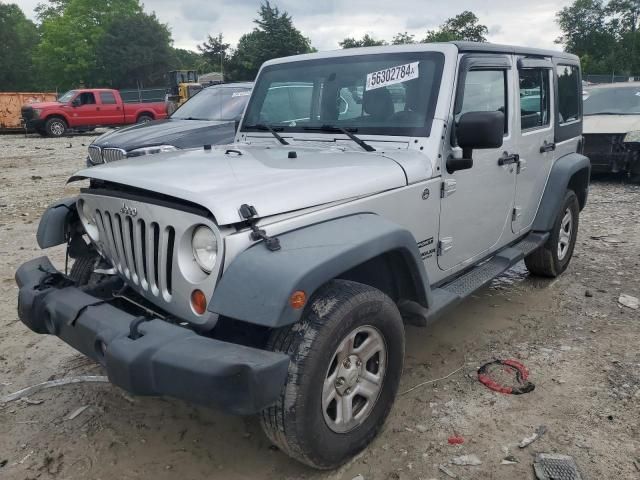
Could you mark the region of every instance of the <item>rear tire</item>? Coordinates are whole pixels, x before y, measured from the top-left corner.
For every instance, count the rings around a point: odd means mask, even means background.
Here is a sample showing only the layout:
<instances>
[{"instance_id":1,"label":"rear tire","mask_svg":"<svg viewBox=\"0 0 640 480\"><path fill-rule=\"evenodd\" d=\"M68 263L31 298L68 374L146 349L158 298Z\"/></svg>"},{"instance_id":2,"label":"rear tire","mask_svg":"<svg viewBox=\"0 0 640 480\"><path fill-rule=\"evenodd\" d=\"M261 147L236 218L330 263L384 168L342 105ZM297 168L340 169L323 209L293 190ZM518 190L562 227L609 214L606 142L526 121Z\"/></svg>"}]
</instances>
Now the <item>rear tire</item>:
<instances>
[{"instance_id":1,"label":"rear tire","mask_svg":"<svg viewBox=\"0 0 640 480\"><path fill-rule=\"evenodd\" d=\"M153 120L153 117L149 115L145 114L141 114L137 119L136 123L141 124L143 123L147 123Z\"/></svg>"},{"instance_id":2,"label":"rear tire","mask_svg":"<svg viewBox=\"0 0 640 480\"><path fill-rule=\"evenodd\" d=\"M570 262L574 249L577 236L579 221L579 203L576 195L572 190L568 190L563 201L549 238L545 244L525 258L525 264L530 273L539 276L554 278L566 270Z\"/></svg>"},{"instance_id":3,"label":"rear tire","mask_svg":"<svg viewBox=\"0 0 640 480\"><path fill-rule=\"evenodd\" d=\"M261 413L261 422L263 429L270 440L288 455L314 468L329 469L339 466L365 448L375 438L391 410L398 388L404 361L404 328L400 314L393 300L377 289L351 281L333 280L324 285L312 296L299 323L273 331L268 343L270 350L287 353L291 358L287 382L277 403Z\"/></svg>"},{"instance_id":4,"label":"rear tire","mask_svg":"<svg viewBox=\"0 0 640 480\"><path fill-rule=\"evenodd\" d=\"M56 137L61 137L64 135L68 128L65 120L59 117L53 117L48 119L45 123L44 129L47 136Z\"/></svg>"}]
</instances>

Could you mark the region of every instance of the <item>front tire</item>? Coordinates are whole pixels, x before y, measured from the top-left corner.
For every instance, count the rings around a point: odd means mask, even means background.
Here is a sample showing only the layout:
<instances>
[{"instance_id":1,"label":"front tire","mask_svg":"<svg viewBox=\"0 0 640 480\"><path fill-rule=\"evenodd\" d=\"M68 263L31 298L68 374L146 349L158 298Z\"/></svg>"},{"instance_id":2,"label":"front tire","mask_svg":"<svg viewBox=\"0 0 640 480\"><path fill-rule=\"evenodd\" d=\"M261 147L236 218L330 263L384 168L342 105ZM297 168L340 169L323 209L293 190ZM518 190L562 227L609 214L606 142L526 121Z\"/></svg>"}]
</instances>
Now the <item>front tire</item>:
<instances>
[{"instance_id":1,"label":"front tire","mask_svg":"<svg viewBox=\"0 0 640 480\"><path fill-rule=\"evenodd\" d=\"M287 353L291 359L287 382L277 403L261 413L261 425L271 441L290 456L314 468L329 469L341 465L366 447L376 436L390 412L398 388L404 361L404 328L400 314L393 300L377 289L351 281L333 280L324 285L312 296L299 323L273 331L268 343L270 350Z\"/></svg>"},{"instance_id":2,"label":"front tire","mask_svg":"<svg viewBox=\"0 0 640 480\"><path fill-rule=\"evenodd\" d=\"M576 195L572 190L568 190L558 214L549 238L545 244L525 258L525 264L530 273L535 275L554 278L564 272L568 266L573 253L577 236L579 221L579 203Z\"/></svg>"},{"instance_id":3,"label":"front tire","mask_svg":"<svg viewBox=\"0 0 640 480\"><path fill-rule=\"evenodd\" d=\"M45 123L44 129L47 135L53 137L62 137L68 129L67 125L64 119L57 117L53 117L48 119Z\"/></svg>"}]
</instances>

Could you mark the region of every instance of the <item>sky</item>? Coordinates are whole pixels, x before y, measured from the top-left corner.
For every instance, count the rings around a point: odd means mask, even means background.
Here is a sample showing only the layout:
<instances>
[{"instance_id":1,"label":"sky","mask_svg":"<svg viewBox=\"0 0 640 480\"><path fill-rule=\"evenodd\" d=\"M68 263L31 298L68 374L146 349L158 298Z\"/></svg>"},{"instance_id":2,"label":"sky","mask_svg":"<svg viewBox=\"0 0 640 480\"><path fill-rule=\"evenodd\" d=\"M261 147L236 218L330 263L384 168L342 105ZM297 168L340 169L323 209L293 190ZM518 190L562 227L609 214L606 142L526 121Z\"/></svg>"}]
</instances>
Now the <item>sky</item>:
<instances>
[{"instance_id":1,"label":"sky","mask_svg":"<svg viewBox=\"0 0 640 480\"><path fill-rule=\"evenodd\" d=\"M360 37L367 33L375 38L390 41L396 33L406 31L419 39L424 37L426 31L437 28L443 21L465 10L472 10L489 29L488 40L492 42L555 49L560 49L553 42L560 34L555 18L556 12L573 1L569 0L455 0L445 1L423 0L272 0L272 4L287 12L292 16L295 26L311 39L312 45L321 51L339 48L337 43L346 37ZM260 0L142 0L146 12L154 11L162 22L170 26L176 47L193 50L206 39L207 34L217 35L222 32L226 43L236 44L241 35L252 30ZM35 19L33 9L40 0L8 0L18 3L28 17Z\"/></svg>"}]
</instances>

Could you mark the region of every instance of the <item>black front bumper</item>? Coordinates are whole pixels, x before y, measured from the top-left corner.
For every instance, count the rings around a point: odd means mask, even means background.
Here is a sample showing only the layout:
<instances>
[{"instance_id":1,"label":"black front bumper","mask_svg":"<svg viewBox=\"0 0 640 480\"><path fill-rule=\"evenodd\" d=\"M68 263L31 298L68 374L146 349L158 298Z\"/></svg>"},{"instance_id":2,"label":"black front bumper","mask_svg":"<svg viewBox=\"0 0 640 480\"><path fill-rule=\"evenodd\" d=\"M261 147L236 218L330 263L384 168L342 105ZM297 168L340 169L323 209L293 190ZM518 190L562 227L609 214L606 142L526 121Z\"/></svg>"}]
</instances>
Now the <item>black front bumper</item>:
<instances>
[{"instance_id":1,"label":"black front bumper","mask_svg":"<svg viewBox=\"0 0 640 480\"><path fill-rule=\"evenodd\" d=\"M214 406L230 413L246 415L256 413L277 401L287 376L289 357L281 353L267 351L205 337L191 330L156 318L139 324L138 331L142 336L130 335L132 323L136 317L74 286L66 286L53 280L60 276L46 256L24 263L15 274L19 289L18 313L21 320L32 330L38 333L54 334L79 351L104 365L111 382L136 395L166 395L204 405Z\"/></svg>"}]
</instances>

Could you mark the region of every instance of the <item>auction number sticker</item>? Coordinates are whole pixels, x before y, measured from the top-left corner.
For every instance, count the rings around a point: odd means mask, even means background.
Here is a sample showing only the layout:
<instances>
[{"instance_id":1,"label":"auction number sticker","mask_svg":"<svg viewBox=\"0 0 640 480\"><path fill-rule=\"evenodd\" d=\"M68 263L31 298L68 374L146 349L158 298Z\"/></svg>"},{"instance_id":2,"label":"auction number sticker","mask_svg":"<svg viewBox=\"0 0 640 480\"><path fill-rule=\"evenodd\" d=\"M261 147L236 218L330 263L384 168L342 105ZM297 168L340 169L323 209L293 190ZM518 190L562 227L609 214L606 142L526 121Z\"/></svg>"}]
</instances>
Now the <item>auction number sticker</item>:
<instances>
[{"instance_id":1,"label":"auction number sticker","mask_svg":"<svg viewBox=\"0 0 640 480\"><path fill-rule=\"evenodd\" d=\"M404 82L410 80L415 79L419 77L419 62L418 61L407 64L393 67L367 74L367 78L365 90L371 90L387 86Z\"/></svg>"},{"instance_id":2,"label":"auction number sticker","mask_svg":"<svg viewBox=\"0 0 640 480\"><path fill-rule=\"evenodd\" d=\"M232 94L232 98L235 97L239 97L248 96L252 93L249 91L243 91L241 92L235 92Z\"/></svg>"}]
</instances>

